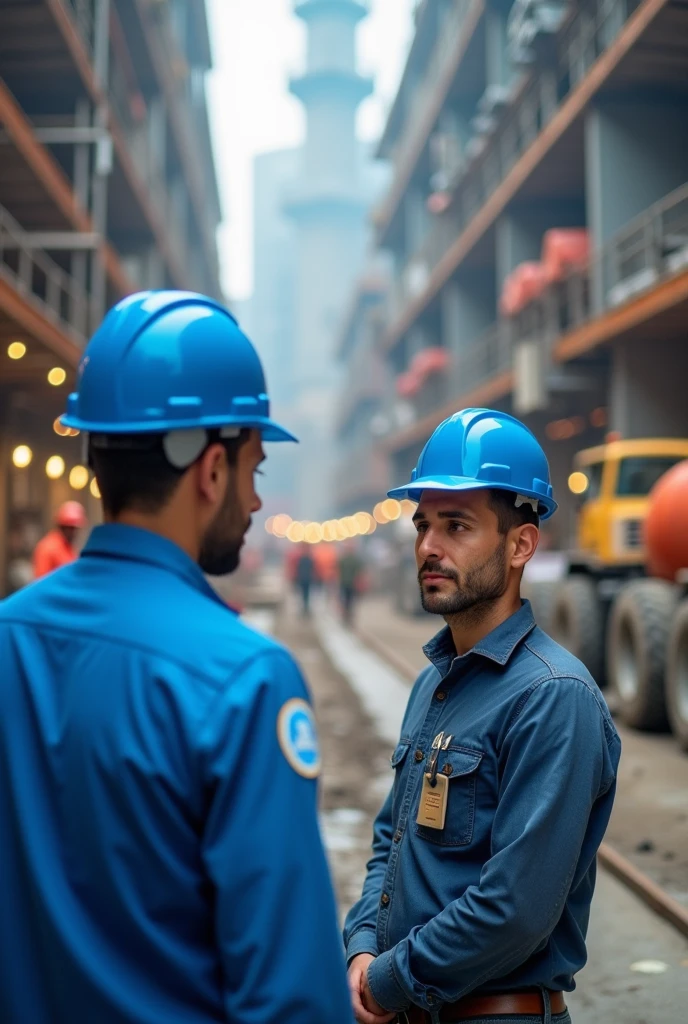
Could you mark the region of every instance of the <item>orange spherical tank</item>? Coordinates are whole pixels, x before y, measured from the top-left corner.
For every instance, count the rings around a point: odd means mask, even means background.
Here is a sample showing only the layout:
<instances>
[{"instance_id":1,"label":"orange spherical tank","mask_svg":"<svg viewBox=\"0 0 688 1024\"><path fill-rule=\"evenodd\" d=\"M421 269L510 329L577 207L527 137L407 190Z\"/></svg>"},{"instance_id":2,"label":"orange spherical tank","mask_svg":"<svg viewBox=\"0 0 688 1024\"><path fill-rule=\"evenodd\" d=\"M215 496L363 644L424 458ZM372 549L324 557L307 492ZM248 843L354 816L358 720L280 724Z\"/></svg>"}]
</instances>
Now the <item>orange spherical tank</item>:
<instances>
[{"instance_id":1,"label":"orange spherical tank","mask_svg":"<svg viewBox=\"0 0 688 1024\"><path fill-rule=\"evenodd\" d=\"M688 459L677 464L661 477L650 493L648 514L645 523L645 539L648 572L653 576L673 581L680 569L688 569Z\"/></svg>"}]
</instances>

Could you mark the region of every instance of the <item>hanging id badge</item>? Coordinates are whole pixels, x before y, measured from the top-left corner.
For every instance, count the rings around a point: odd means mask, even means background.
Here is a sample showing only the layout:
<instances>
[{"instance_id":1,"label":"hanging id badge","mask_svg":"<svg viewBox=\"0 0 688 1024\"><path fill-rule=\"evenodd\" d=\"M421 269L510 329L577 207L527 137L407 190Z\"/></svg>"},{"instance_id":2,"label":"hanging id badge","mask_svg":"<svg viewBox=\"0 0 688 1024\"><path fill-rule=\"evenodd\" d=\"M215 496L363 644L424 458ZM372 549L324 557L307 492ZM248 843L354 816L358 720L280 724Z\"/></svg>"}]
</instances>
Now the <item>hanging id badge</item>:
<instances>
[{"instance_id":1,"label":"hanging id badge","mask_svg":"<svg viewBox=\"0 0 688 1024\"><path fill-rule=\"evenodd\" d=\"M424 774L419 807L416 824L430 828L440 830L444 829L446 816L448 792L448 779L446 775L437 775L433 786L430 773Z\"/></svg>"},{"instance_id":2,"label":"hanging id badge","mask_svg":"<svg viewBox=\"0 0 688 1024\"><path fill-rule=\"evenodd\" d=\"M438 830L444 830L445 824L448 796L448 786L449 780L446 775L437 773L437 763L440 749L446 750L451 742L452 736L445 737L441 732L433 742L433 753L431 758L428 772L424 773L418 813L415 822L419 825Z\"/></svg>"}]
</instances>

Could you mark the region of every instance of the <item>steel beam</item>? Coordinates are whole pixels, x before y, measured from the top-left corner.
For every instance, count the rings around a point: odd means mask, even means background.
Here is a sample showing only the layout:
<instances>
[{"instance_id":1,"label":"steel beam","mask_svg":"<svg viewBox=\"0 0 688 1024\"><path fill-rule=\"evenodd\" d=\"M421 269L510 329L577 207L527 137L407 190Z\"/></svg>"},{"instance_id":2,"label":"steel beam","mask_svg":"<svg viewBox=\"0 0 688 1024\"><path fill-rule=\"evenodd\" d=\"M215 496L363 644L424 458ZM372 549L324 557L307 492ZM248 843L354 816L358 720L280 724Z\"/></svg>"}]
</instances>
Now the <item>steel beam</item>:
<instances>
[{"instance_id":1,"label":"steel beam","mask_svg":"<svg viewBox=\"0 0 688 1024\"><path fill-rule=\"evenodd\" d=\"M96 127L88 127L65 126L61 127L33 127L33 134L39 142L49 145L63 145L98 144L107 133ZM13 144L13 140L8 132L0 130L0 144Z\"/></svg>"},{"instance_id":2,"label":"steel beam","mask_svg":"<svg viewBox=\"0 0 688 1024\"><path fill-rule=\"evenodd\" d=\"M23 231L19 240L24 247L31 250L57 250L64 251L97 250L102 242L102 238L98 233L92 232L88 233L72 232L43 232Z\"/></svg>"}]
</instances>

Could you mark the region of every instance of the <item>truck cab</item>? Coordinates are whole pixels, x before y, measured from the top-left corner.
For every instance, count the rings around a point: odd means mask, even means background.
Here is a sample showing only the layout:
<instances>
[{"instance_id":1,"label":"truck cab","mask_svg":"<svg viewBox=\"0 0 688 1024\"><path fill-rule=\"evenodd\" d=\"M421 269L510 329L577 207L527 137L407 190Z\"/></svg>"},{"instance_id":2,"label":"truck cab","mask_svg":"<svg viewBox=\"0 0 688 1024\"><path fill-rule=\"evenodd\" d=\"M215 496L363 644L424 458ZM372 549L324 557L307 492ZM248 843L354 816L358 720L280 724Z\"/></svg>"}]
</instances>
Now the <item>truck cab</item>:
<instances>
[{"instance_id":1,"label":"truck cab","mask_svg":"<svg viewBox=\"0 0 688 1024\"><path fill-rule=\"evenodd\" d=\"M576 542L569 560L569 571L610 578L642 574L645 562L643 539L643 524L647 513L650 491L662 475L678 462L688 458L688 441L680 439L641 439L613 441L607 444L582 451L577 455L569 482L570 489L581 497L581 504L577 518Z\"/></svg>"}]
</instances>

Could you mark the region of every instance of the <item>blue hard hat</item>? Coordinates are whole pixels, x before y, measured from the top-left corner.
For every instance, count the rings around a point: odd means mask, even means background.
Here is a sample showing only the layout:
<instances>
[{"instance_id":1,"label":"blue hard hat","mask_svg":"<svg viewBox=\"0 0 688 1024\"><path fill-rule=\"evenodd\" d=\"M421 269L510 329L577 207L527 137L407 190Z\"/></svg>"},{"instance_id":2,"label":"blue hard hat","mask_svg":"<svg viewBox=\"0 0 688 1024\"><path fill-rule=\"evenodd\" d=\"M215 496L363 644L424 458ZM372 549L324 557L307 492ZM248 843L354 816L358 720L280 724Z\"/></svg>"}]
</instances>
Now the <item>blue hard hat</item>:
<instances>
[{"instance_id":1,"label":"blue hard hat","mask_svg":"<svg viewBox=\"0 0 688 1024\"><path fill-rule=\"evenodd\" d=\"M537 439L525 425L513 417L501 412L482 408L468 408L455 413L437 427L421 453L409 484L389 491L389 498L407 498L418 503L424 490L438 490L455 491L492 488L513 492L517 497L533 503L542 519L550 518L558 507L552 496L552 488L547 458Z\"/></svg>"},{"instance_id":2,"label":"blue hard hat","mask_svg":"<svg viewBox=\"0 0 688 1024\"><path fill-rule=\"evenodd\" d=\"M296 441L295 437L271 419L262 364L250 340L244 335L231 313L217 301L196 293L176 291L146 291L126 297L109 312L87 346L79 366L77 390L69 396L67 413L61 419L65 426L97 434L163 433L198 428L256 428L266 441Z\"/></svg>"}]
</instances>

